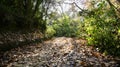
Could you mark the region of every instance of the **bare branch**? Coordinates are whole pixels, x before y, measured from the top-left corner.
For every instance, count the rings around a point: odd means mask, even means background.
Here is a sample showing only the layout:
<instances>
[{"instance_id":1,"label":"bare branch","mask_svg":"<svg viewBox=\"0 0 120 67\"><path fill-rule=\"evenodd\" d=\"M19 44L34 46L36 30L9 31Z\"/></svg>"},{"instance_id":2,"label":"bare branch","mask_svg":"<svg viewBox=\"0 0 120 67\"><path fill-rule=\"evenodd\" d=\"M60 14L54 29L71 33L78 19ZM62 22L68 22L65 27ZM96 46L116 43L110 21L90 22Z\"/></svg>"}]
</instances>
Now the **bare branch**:
<instances>
[{"instance_id":1,"label":"bare branch","mask_svg":"<svg viewBox=\"0 0 120 67\"><path fill-rule=\"evenodd\" d=\"M110 0L105 0L109 3L110 7L111 7L115 8L119 13L120 11L120 10L112 4Z\"/></svg>"}]
</instances>

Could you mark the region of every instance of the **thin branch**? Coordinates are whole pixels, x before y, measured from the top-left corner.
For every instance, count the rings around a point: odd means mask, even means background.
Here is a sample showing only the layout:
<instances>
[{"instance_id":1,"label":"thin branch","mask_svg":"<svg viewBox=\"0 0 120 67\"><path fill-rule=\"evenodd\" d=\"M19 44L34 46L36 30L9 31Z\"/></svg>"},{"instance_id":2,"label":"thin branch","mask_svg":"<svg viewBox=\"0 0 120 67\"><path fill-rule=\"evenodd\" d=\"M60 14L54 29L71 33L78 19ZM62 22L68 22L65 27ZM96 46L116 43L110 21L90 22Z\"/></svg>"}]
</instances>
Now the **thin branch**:
<instances>
[{"instance_id":1,"label":"thin branch","mask_svg":"<svg viewBox=\"0 0 120 67\"><path fill-rule=\"evenodd\" d=\"M85 10L80 7L74 2L72 3L76 5L75 6L79 8L82 12L88 13L87 10Z\"/></svg>"},{"instance_id":2,"label":"thin branch","mask_svg":"<svg viewBox=\"0 0 120 67\"><path fill-rule=\"evenodd\" d=\"M106 0L109 4L110 6L114 8L119 12L120 12L120 10L112 4L110 0Z\"/></svg>"}]
</instances>

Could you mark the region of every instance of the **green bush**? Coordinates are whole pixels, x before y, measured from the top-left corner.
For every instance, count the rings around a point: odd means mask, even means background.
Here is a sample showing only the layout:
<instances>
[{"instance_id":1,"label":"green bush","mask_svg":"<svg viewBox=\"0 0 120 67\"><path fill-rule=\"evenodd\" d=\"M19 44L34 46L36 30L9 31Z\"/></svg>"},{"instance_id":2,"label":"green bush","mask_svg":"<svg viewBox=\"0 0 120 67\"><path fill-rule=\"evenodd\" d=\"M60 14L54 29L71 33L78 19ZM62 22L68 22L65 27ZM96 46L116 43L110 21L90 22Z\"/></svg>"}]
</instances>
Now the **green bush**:
<instances>
[{"instance_id":1,"label":"green bush","mask_svg":"<svg viewBox=\"0 0 120 67\"><path fill-rule=\"evenodd\" d=\"M74 18L74 19L69 17L68 15L64 15L63 17L60 17L55 20L51 20L53 21L49 20L47 22L47 26L49 27L46 27L51 29L49 30L53 30L56 32L52 32L55 34L53 35L52 33L52 36L51 35L50 33L51 38L52 37L53 37L54 36L60 37L61 36L72 37L85 38L86 34L85 27L84 29L85 25L84 22L80 20L80 17ZM50 35L49 34L46 34L46 36L49 36Z\"/></svg>"},{"instance_id":2,"label":"green bush","mask_svg":"<svg viewBox=\"0 0 120 67\"><path fill-rule=\"evenodd\" d=\"M73 22L68 16L64 16L63 18L59 18L58 20L53 22L53 27L56 32L55 36L61 36L74 37L76 36L76 32L78 29L76 25L78 23Z\"/></svg>"},{"instance_id":3,"label":"green bush","mask_svg":"<svg viewBox=\"0 0 120 67\"><path fill-rule=\"evenodd\" d=\"M120 38L119 33L120 35L119 31L120 27L120 22L117 20L120 20L116 15L115 10L111 8L111 9L106 8L105 10L105 7L100 7L98 8L93 10L93 15L87 16L85 19L85 28L88 36L86 38L88 41L88 45L93 45L99 48L100 50L101 51L107 54L118 55L120 55L120 41L119 43ZM104 3L102 4L100 4L100 6L104 5Z\"/></svg>"},{"instance_id":4,"label":"green bush","mask_svg":"<svg viewBox=\"0 0 120 67\"><path fill-rule=\"evenodd\" d=\"M53 37L56 32L53 28L52 26L47 26L47 30L45 32L45 38L49 38Z\"/></svg>"}]
</instances>

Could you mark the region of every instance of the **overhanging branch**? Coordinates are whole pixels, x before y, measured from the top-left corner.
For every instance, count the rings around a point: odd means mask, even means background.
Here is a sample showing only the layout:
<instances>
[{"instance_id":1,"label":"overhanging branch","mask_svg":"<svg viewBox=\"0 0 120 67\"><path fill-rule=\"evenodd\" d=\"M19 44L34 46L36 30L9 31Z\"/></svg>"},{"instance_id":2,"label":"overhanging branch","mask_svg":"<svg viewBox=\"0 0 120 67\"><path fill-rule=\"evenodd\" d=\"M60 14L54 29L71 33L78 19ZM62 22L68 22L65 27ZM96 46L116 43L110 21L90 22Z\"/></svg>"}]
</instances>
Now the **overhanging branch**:
<instances>
[{"instance_id":1,"label":"overhanging branch","mask_svg":"<svg viewBox=\"0 0 120 67\"><path fill-rule=\"evenodd\" d=\"M81 11L81 12L88 13L88 11L83 9L77 5L78 4L74 2L72 3L76 5L75 6L79 8Z\"/></svg>"},{"instance_id":2,"label":"overhanging branch","mask_svg":"<svg viewBox=\"0 0 120 67\"><path fill-rule=\"evenodd\" d=\"M119 13L120 11L120 10L112 4L110 0L106 0L110 6L111 7L115 8Z\"/></svg>"}]
</instances>

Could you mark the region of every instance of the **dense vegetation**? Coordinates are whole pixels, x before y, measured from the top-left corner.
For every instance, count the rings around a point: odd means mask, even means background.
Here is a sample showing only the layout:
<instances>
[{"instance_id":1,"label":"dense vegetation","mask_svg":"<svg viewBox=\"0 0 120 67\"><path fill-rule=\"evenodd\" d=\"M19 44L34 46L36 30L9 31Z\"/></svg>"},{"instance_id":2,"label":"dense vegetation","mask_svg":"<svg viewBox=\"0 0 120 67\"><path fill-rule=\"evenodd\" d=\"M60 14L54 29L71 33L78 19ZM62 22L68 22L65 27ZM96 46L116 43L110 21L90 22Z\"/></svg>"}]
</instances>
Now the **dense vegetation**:
<instances>
[{"instance_id":1,"label":"dense vegetation","mask_svg":"<svg viewBox=\"0 0 120 67\"><path fill-rule=\"evenodd\" d=\"M120 56L120 45L119 38L120 34L119 36L120 22L119 23L120 19L118 16L117 18L117 16L114 8L112 7L109 8L111 9L108 9L103 6L105 6L104 2L105 4L104 0L103 2L101 2L98 8L93 10L93 12L91 16L87 17L86 16L85 23L86 31L88 35L86 38L88 40L88 44L93 45L100 48L100 51L105 52L107 54L112 54L116 55L114 54L119 54Z\"/></svg>"},{"instance_id":2,"label":"dense vegetation","mask_svg":"<svg viewBox=\"0 0 120 67\"><path fill-rule=\"evenodd\" d=\"M119 12L115 6L108 0L109 1L101 1L98 3L96 4L94 1L94 5L98 6L97 7L96 9L95 7L89 10L84 10L80 12L79 16L82 17L80 16L84 17L83 21L81 18L73 19L70 17L66 15L63 15L60 19L59 17L56 21L55 19L51 25L48 23L47 27L48 27L46 34L48 36L46 37L59 36L76 37L83 38L87 40L88 41L88 45L92 45L98 48L99 48L99 50L105 54L120 55L120 41L119 43L120 37L120 20L118 12ZM104 6L109 6L107 7Z\"/></svg>"},{"instance_id":3,"label":"dense vegetation","mask_svg":"<svg viewBox=\"0 0 120 67\"><path fill-rule=\"evenodd\" d=\"M82 10L77 13L77 19L74 19L67 14L65 13L62 14L62 16L57 16L60 15L55 12L54 11L49 14L48 15L49 4L53 2L50 0L49 2L46 0L21 0L23 1L19 0L10 1L0 0L0 9L3 9L1 10L0 11L0 32L7 31L14 31L21 30L25 29L26 31L30 30L34 31L35 30L39 30L44 33L45 31L45 38L51 38L55 36L56 37L64 36L69 37L76 37L85 39L88 41L88 45L92 45L98 48L99 48L100 51L106 54L116 55L120 56L120 21L119 12L120 14L119 8L118 8L109 0L91 1L92 5L93 5L91 9L82 9L77 5L78 8ZM118 2L119 4L119 1Z\"/></svg>"},{"instance_id":4,"label":"dense vegetation","mask_svg":"<svg viewBox=\"0 0 120 67\"><path fill-rule=\"evenodd\" d=\"M42 18L45 17L46 15L46 13L47 9L45 9L46 3L46 1L44 0L28 0L30 1L26 0L21 0L23 1L19 0L12 0L14 1L10 0L11 1L0 0L0 10L1 8L0 13L0 22L1 20L0 25L0 31L9 30L13 31L25 29L23 30L30 30L39 29L43 32L46 28L46 20Z\"/></svg>"}]
</instances>

